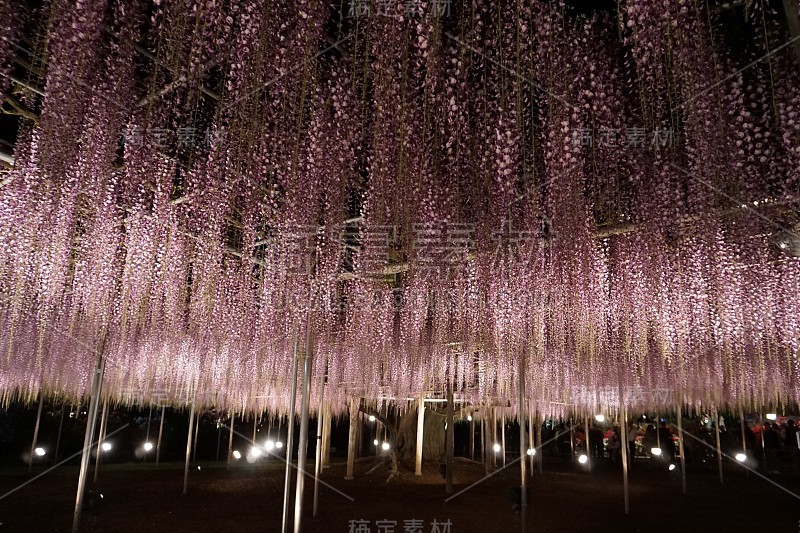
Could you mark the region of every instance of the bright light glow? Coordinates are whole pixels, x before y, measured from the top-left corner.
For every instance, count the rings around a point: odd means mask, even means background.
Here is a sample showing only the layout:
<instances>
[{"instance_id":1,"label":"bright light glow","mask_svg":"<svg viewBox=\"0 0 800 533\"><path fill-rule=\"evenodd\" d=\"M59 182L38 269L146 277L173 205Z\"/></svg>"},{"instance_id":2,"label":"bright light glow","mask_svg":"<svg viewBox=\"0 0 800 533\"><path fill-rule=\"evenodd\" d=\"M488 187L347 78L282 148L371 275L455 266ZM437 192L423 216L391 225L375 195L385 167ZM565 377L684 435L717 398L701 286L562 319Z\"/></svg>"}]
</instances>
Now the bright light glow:
<instances>
[{"instance_id":1,"label":"bright light glow","mask_svg":"<svg viewBox=\"0 0 800 533\"><path fill-rule=\"evenodd\" d=\"M605 420L605 416L602 414L599 414L595 415L595 420L600 423L603 423Z\"/></svg>"},{"instance_id":2,"label":"bright light glow","mask_svg":"<svg viewBox=\"0 0 800 533\"><path fill-rule=\"evenodd\" d=\"M101 449L106 452L110 451L112 448L112 447L111 443L107 442L103 442L101 446Z\"/></svg>"},{"instance_id":3,"label":"bright light glow","mask_svg":"<svg viewBox=\"0 0 800 533\"><path fill-rule=\"evenodd\" d=\"M151 451L153 448L153 444L149 442L145 442L143 446L144 451L147 452Z\"/></svg>"},{"instance_id":4,"label":"bright light glow","mask_svg":"<svg viewBox=\"0 0 800 533\"><path fill-rule=\"evenodd\" d=\"M376 419L374 415L370 415L368 419L370 422L374 422Z\"/></svg>"},{"instance_id":5,"label":"bright light glow","mask_svg":"<svg viewBox=\"0 0 800 533\"><path fill-rule=\"evenodd\" d=\"M387 442L383 442L381 446L384 451L388 451L390 448L390 444Z\"/></svg>"},{"instance_id":6,"label":"bright light glow","mask_svg":"<svg viewBox=\"0 0 800 533\"><path fill-rule=\"evenodd\" d=\"M578 459L578 460L580 464L584 464L588 462L588 458L587 455L583 454L581 454Z\"/></svg>"},{"instance_id":7,"label":"bright light glow","mask_svg":"<svg viewBox=\"0 0 800 533\"><path fill-rule=\"evenodd\" d=\"M234 450L232 453L233 457L237 460L241 459L241 454L238 450Z\"/></svg>"},{"instance_id":8,"label":"bright light glow","mask_svg":"<svg viewBox=\"0 0 800 533\"><path fill-rule=\"evenodd\" d=\"M767 414L766 415L766 419L772 421L777 420L777 414L773 413L769 413Z\"/></svg>"},{"instance_id":9,"label":"bright light glow","mask_svg":"<svg viewBox=\"0 0 800 533\"><path fill-rule=\"evenodd\" d=\"M257 458L261 456L262 452L261 448L257 446L253 446L252 448L251 446L250 452L249 454L253 457Z\"/></svg>"},{"instance_id":10,"label":"bright light glow","mask_svg":"<svg viewBox=\"0 0 800 533\"><path fill-rule=\"evenodd\" d=\"M43 448L40 447L36 447L34 451L35 454L40 457L44 456L46 452L45 451Z\"/></svg>"},{"instance_id":11,"label":"bright light glow","mask_svg":"<svg viewBox=\"0 0 800 533\"><path fill-rule=\"evenodd\" d=\"M275 443L271 440L267 440L265 444L265 448L268 452L273 450L275 446Z\"/></svg>"},{"instance_id":12,"label":"bright light glow","mask_svg":"<svg viewBox=\"0 0 800 533\"><path fill-rule=\"evenodd\" d=\"M529 448L526 453L527 453L528 456L535 456L536 452L535 448Z\"/></svg>"},{"instance_id":13,"label":"bright light glow","mask_svg":"<svg viewBox=\"0 0 800 533\"><path fill-rule=\"evenodd\" d=\"M376 447L379 443L378 439L374 439L373 443Z\"/></svg>"},{"instance_id":14,"label":"bright light glow","mask_svg":"<svg viewBox=\"0 0 800 533\"><path fill-rule=\"evenodd\" d=\"M473 419L471 415L468 415L467 417L467 421L472 421Z\"/></svg>"},{"instance_id":15,"label":"bright light glow","mask_svg":"<svg viewBox=\"0 0 800 533\"><path fill-rule=\"evenodd\" d=\"M744 462L745 461L747 457L745 453L740 452L735 455L735 459L740 462Z\"/></svg>"},{"instance_id":16,"label":"bright light glow","mask_svg":"<svg viewBox=\"0 0 800 533\"><path fill-rule=\"evenodd\" d=\"M277 441L275 444L275 446L277 449L281 449L283 447L283 443L281 441Z\"/></svg>"},{"instance_id":17,"label":"bright light glow","mask_svg":"<svg viewBox=\"0 0 800 533\"><path fill-rule=\"evenodd\" d=\"M659 448L655 447L650 449L651 453L651 454L655 456L659 456L662 454L662 450Z\"/></svg>"},{"instance_id":18,"label":"bright light glow","mask_svg":"<svg viewBox=\"0 0 800 533\"><path fill-rule=\"evenodd\" d=\"M674 463L669 465L669 471L672 471L676 469L676 465Z\"/></svg>"},{"instance_id":19,"label":"bright light glow","mask_svg":"<svg viewBox=\"0 0 800 533\"><path fill-rule=\"evenodd\" d=\"M495 453L499 453L501 450L501 445L496 443L493 445L493 449Z\"/></svg>"}]
</instances>

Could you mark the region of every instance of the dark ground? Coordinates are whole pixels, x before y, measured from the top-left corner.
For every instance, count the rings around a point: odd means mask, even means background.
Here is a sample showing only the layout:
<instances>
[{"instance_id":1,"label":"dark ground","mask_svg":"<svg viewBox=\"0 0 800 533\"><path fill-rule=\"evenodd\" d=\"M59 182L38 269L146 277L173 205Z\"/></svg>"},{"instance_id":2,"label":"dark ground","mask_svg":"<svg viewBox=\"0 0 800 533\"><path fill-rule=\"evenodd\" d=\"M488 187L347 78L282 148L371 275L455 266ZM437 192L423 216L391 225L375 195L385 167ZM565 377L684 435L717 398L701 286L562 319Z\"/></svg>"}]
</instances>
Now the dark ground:
<instances>
[{"instance_id":1,"label":"dark ground","mask_svg":"<svg viewBox=\"0 0 800 533\"><path fill-rule=\"evenodd\" d=\"M724 485L720 485L716 469L700 466L688 469L688 495L682 495L679 471L668 472L664 463L640 462L630 475L630 516L624 516L621 469L605 464L597 466L591 475L554 457L545 457L544 474L531 477L532 497L528 520L528 532L704 532L753 530L794 533L800 531L800 500L753 474L746 478L741 468L728 464ZM89 480L89 489L103 493L101 508L84 512L84 532L162 532L229 531L233 532L280 531L283 475L277 459L270 459L270 464L255 467L237 463L229 472L224 466L202 463L200 472L194 465L188 495L182 496L183 464L162 464L158 470L152 464L102 465L97 486ZM376 457L358 460L355 481L344 481L345 465L339 462L325 470L321 479L355 499L352 503L328 488L321 489L319 517L310 517L314 478L307 478L304 532L350 532L350 520L364 519L369 521L370 533L405 533L404 520L423 519L422 533L436 532L431 522L451 520L450 533L519 531L519 519L510 505L511 486L518 482L519 465L515 464L446 504L444 482L438 473L438 465L428 465L422 478L407 472L387 483L388 464L367 473L377 462ZM0 532L70 532L77 479L76 467L62 467L0 500ZM455 469L455 493L484 476L484 466L458 458ZM0 472L0 497L30 478L25 469L7 468ZM769 478L795 493L800 493L800 476L773 475ZM376 520L398 521L394 529L378 529Z\"/></svg>"}]
</instances>

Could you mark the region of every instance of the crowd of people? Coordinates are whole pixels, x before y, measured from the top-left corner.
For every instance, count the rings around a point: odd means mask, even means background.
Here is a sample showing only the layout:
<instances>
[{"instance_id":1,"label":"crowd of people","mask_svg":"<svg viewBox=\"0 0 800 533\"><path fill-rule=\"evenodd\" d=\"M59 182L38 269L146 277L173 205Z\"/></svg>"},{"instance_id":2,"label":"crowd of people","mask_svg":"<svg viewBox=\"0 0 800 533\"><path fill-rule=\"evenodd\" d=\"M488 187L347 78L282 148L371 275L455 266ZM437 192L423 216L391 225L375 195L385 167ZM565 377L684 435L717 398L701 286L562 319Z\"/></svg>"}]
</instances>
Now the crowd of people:
<instances>
[{"instance_id":1,"label":"crowd of people","mask_svg":"<svg viewBox=\"0 0 800 533\"><path fill-rule=\"evenodd\" d=\"M800 466L800 424L794 419L785 417L762 421L752 425L743 420L735 427L727 428L723 417L713 421L710 417L683 419L684 430L690 433L694 438L685 438L683 444L687 462L698 464L716 464L716 424L719 424L720 446L724 455L731 458L744 456L749 466L761 468L769 472L789 471ZM552 441L553 451L565 460L580 454L586 454L589 458L606 460L612 463L620 463L622 447L626 445L630 468L640 459L658 459L671 464L679 460L678 429L664 418L654 422L643 417L630 423L624 436L617 425L606 426L594 423L570 425L566 422L546 424L543 428L543 439Z\"/></svg>"}]
</instances>

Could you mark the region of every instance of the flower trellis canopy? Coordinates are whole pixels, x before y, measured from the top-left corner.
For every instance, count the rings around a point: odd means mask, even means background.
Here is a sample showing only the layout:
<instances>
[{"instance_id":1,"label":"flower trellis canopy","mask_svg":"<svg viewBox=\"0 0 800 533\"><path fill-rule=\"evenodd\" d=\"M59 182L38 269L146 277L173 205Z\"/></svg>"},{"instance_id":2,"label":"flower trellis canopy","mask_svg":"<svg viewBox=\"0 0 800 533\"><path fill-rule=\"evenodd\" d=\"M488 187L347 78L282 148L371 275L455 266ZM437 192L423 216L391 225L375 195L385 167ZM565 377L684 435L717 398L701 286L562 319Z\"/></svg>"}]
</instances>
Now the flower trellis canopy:
<instances>
[{"instance_id":1,"label":"flower trellis canopy","mask_svg":"<svg viewBox=\"0 0 800 533\"><path fill-rule=\"evenodd\" d=\"M760 405L799 401L800 393L800 253L797 232L800 178L800 70L784 17L757 0L730 11L697 0L628 0L591 10L572 2L516 0L349 2L310 0L46 0L36 5L0 0L0 18L7 27L0 48L4 109L23 111L11 168L2 175L0 191L0 389L7 398L47 391L84 396L100 356L104 366L104 393L119 401L190 400L231 410L288 410L293 356L313 355L314 379L327 382L325 397L344 410L352 397L401 401L451 388L459 401L476 403L517 397L521 371L530 408L548 414L622 403L641 409L679 402Z\"/></svg>"}]
</instances>

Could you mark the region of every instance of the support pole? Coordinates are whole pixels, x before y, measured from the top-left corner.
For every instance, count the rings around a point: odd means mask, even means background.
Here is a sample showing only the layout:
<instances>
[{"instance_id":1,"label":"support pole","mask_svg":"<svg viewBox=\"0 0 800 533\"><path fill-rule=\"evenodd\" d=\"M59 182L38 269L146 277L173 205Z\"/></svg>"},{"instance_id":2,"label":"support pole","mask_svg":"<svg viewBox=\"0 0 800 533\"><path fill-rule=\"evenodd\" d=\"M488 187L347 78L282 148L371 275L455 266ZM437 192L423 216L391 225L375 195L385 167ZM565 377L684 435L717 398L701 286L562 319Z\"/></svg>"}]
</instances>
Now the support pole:
<instances>
[{"instance_id":1,"label":"support pole","mask_svg":"<svg viewBox=\"0 0 800 533\"><path fill-rule=\"evenodd\" d=\"M354 464L357 447L357 437L359 414L357 400L353 398L350 405L350 416L349 431L348 448L346 480L354 480Z\"/></svg>"},{"instance_id":2,"label":"support pole","mask_svg":"<svg viewBox=\"0 0 800 533\"><path fill-rule=\"evenodd\" d=\"M528 438L529 448L534 450L535 454L535 447L534 420L533 415L531 412L528 417ZM533 471L536 459L535 455L531 455L529 458L529 467L532 475Z\"/></svg>"},{"instance_id":3,"label":"support pole","mask_svg":"<svg viewBox=\"0 0 800 533\"><path fill-rule=\"evenodd\" d=\"M324 441L323 434L323 422L325 405L324 402L324 395L325 385L323 380L320 387L320 402L317 417L317 437L316 453L314 487L314 494L312 516L317 516L318 510L319 482L320 471L322 466Z\"/></svg>"},{"instance_id":4,"label":"support pole","mask_svg":"<svg viewBox=\"0 0 800 533\"><path fill-rule=\"evenodd\" d=\"M679 437L679 446L680 460L682 483L682 490L683 494L687 494L686 481L686 476L684 442L684 438L682 426L682 411L680 403L677 408L677 418Z\"/></svg>"},{"instance_id":5,"label":"support pole","mask_svg":"<svg viewBox=\"0 0 800 533\"><path fill-rule=\"evenodd\" d=\"M146 436L145 443L149 442L150 430L152 414L152 404L149 409L148 419L146 429ZM147 456L148 455L146 451L145 450L142 456L143 462L146 462Z\"/></svg>"},{"instance_id":6,"label":"support pole","mask_svg":"<svg viewBox=\"0 0 800 533\"><path fill-rule=\"evenodd\" d=\"M491 448L492 452L491 454L492 462L492 468L497 467L497 455L494 449L494 444L498 442L497 427L497 416L496 409L493 405L492 410L492 416L491 420L492 428L492 444Z\"/></svg>"},{"instance_id":7,"label":"support pole","mask_svg":"<svg viewBox=\"0 0 800 533\"><path fill-rule=\"evenodd\" d=\"M424 402L424 397L421 395L418 401L417 426L415 458L415 476L422 476L422 465L423 451L424 413L425 409Z\"/></svg>"},{"instance_id":8,"label":"support pole","mask_svg":"<svg viewBox=\"0 0 800 533\"><path fill-rule=\"evenodd\" d=\"M193 401L191 405L189 420L189 425L187 437L185 464L184 474L183 495L186 495L188 490L188 477L190 462L192 447L192 435L195 418L195 402Z\"/></svg>"},{"instance_id":9,"label":"support pole","mask_svg":"<svg viewBox=\"0 0 800 533\"><path fill-rule=\"evenodd\" d=\"M59 450L62 431L63 424L64 412L66 408L66 402L63 403L61 411L59 426L55 448L53 458L53 464L58 463L58 454Z\"/></svg>"},{"instance_id":10,"label":"support pole","mask_svg":"<svg viewBox=\"0 0 800 533\"><path fill-rule=\"evenodd\" d=\"M717 458L719 473L719 479L721 484L724 484L723 471L722 461L721 444L720 437L719 420L719 416L718 412L716 408L713 409L714 416L714 420L716 439L716 444Z\"/></svg>"},{"instance_id":11,"label":"support pole","mask_svg":"<svg viewBox=\"0 0 800 533\"><path fill-rule=\"evenodd\" d=\"M624 499L624 506L625 514L629 515L629 499L628 476L628 472L629 468L628 459L627 432L627 414L624 405L621 410L621 423L620 423L622 434L621 438L622 444L621 448L623 465L623 477Z\"/></svg>"},{"instance_id":12,"label":"support pole","mask_svg":"<svg viewBox=\"0 0 800 533\"><path fill-rule=\"evenodd\" d=\"M574 427L572 418L570 417L568 421L570 430L569 432L570 436L570 445L571 457L570 461L573 462L575 461L575 456L574 443L575 439L574 434Z\"/></svg>"},{"instance_id":13,"label":"support pole","mask_svg":"<svg viewBox=\"0 0 800 533\"><path fill-rule=\"evenodd\" d=\"M329 403L325 405L323 425L323 445L322 468L324 469L330 466L330 453L331 445L332 423L332 415L330 403Z\"/></svg>"},{"instance_id":14,"label":"support pole","mask_svg":"<svg viewBox=\"0 0 800 533\"><path fill-rule=\"evenodd\" d=\"M149 409L148 419L146 429L146 442L149 441L152 412L152 404Z\"/></svg>"},{"instance_id":15,"label":"support pole","mask_svg":"<svg viewBox=\"0 0 800 533\"><path fill-rule=\"evenodd\" d=\"M102 449L106 434L107 419L108 413L108 398L104 399L101 421L96 458L93 481L97 484L99 469L99 465L101 461Z\"/></svg>"},{"instance_id":16,"label":"support pole","mask_svg":"<svg viewBox=\"0 0 800 533\"><path fill-rule=\"evenodd\" d=\"M194 436L192 450L192 461L197 462L197 444L199 432L199 423L200 415L199 411L196 415L195 420Z\"/></svg>"},{"instance_id":17,"label":"support pole","mask_svg":"<svg viewBox=\"0 0 800 533\"><path fill-rule=\"evenodd\" d=\"M764 421L763 412L759 414L759 425L762 429L759 435L759 438L761 442L762 454L764 461L764 466L766 470L769 470L770 465L767 462L767 457L765 447L764 433L763 429L764 425Z\"/></svg>"},{"instance_id":18,"label":"support pole","mask_svg":"<svg viewBox=\"0 0 800 533\"><path fill-rule=\"evenodd\" d=\"M591 472L593 460L591 452L590 440L589 433L589 416L587 411L584 418L584 431L586 451L588 467L588 471ZM627 441L623 441L623 446L627 446Z\"/></svg>"},{"instance_id":19,"label":"support pole","mask_svg":"<svg viewBox=\"0 0 800 533\"><path fill-rule=\"evenodd\" d=\"M661 449L660 434L660 416L657 412L656 415L656 430L657 444L657 448ZM663 451L662 449L662 453L661 457L663 457Z\"/></svg>"},{"instance_id":20,"label":"support pole","mask_svg":"<svg viewBox=\"0 0 800 533\"><path fill-rule=\"evenodd\" d=\"M235 412L231 414L231 418L229 434L228 452L227 459L227 467L229 470L232 462L233 454L232 456L233 450L232 446L233 442L234 432L235 416Z\"/></svg>"},{"instance_id":21,"label":"support pole","mask_svg":"<svg viewBox=\"0 0 800 533\"><path fill-rule=\"evenodd\" d=\"M470 449L470 458L473 462L475 457L475 426L474 413L470 410L470 437L469 441Z\"/></svg>"},{"instance_id":22,"label":"support pole","mask_svg":"<svg viewBox=\"0 0 800 533\"><path fill-rule=\"evenodd\" d=\"M629 515L629 498L628 475L628 457L627 434L627 413L624 402L622 379L620 372L619 377L619 425L622 431L621 440L621 446L623 469L623 481L624 503L624 509L625 515Z\"/></svg>"},{"instance_id":23,"label":"support pole","mask_svg":"<svg viewBox=\"0 0 800 533\"><path fill-rule=\"evenodd\" d=\"M747 451L746 432L746 428L745 430L746 423L743 411L743 409L740 404L739 412L741 421L740 425L742 446L743 453L746 455ZM749 469L745 469L745 475L749 477Z\"/></svg>"},{"instance_id":24,"label":"support pole","mask_svg":"<svg viewBox=\"0 0 800 533\"><path fill-rule=\"evenodd\" d=\"M86 480L90 458L90 453L94 436L100 394L102 389L102 385L104 369L104 362L101 354L93 374L90 401L88 412L87 426L84 439L84 444L82 452L80 469L72 531L75 533L79 532L81 515L83 507Z\"/></svg>"},{"instance_id":25,"label":"support pole","mask_svg":"<svg viewBox=\"0 0 800 533\"><path fill-rule=\"evenodd\" d=\"M492 471L492 458L494 454L492 439L491 418L490 407L484 408L483 426L485 429L484 433L483 454L484 452L485 472L487 476Z\"/></svg>"},{"instance_id":26,"label":"support pole","mask_svg":"<svg viewBox=\"0 0 800 533\"><path fill-rule=\"evenodd\" d=\"M447 390L447 418L446 441L446 493L450 494L453 490L453 466L454 444L454 404L452 384L448 381Z\"/></svg>"},{"instance_id":27,"label":"support pole","mask_svg":"<svg viewBox=\"0 0 800 533\"><path fill-rule=\"evenodd\" d=\"M381 424L380 420L376 418L374 425L374 438L378 443L378 445L373 447L375 455L379 455L380 453L381 428ZM377 410L380 414L382 411L382 405Z\"/></svg>"},{"instance_id":28,"label":"support pole","mask_svg":"<svg viewBox=\"0 0 800 533\"><path fill-rule=\"evenodd\" d=\"M162 408L159 426L159 430L156 448L156 467L158 467L160 458L160 450L162 439L164 423L165 413L165 406L162 406Z\"/></svg>"},{"instance_id":29,"label":"support pole","mask_svg":"<svg viewBox=\"0 0 800 533\"><path fill-rule=\"evenodd\" d=\"M293 353L292 382L291 397L287 421L287 433L286 460L284 491L284 498L282 514L282 533L287 533L289 529L289 504L290 492L292 455L294 431L294 417L296 402L297 381L298 373L298 335L296 330Z\"/></svg>"},{"instance_id":30,"label":"support pole","mask_svg":"<svg viewBox=\"0 0 800 533\"><path fill-rule=\"evenodd\" d=\"M525 533L527 520L527 474L526 469L527 463L525 459L527 451L525 429L525 403L524 399L525 391L524 364L521 358L520 364L519 377L519 408L520 436L520 467L521 485L520 498L521 532Z\"/></svg>"},{"instance_id":31,"label":"support pole","mask_svg":"<svg viewBox=\"0 0 800 533\"><path fill-rule=\"evenodd\" d=\"M299 436L298 441L298 458L295 503L294 533L301 533L304 483L306 474L305 469L307 456L308 432L308 417L310 393L311 367L312 360L311 347L310 325L309 323L306 345L306 351L303 362L303 374L304 372L301 408L301 419Z\"/></svg>"},{"instance_id":32,"label":"support pole","mask_svg":"<svg viewBox=\"0 0 800 533\"><path fill-rule=\"evenodd\" d=\"M219 457L221 441L221 427L218 421L218 439L217 443L215 461L219 463Z\"/></svg>"},{"instance_id":33,"label":"support pole","mask_svg":"<svg viewBox=\"0 0 800 533\"><path fill-rule=\"evenodd\" d=\"M537 461L537 465L539 474L542 474L543 470L543 452L544 454L542 439L542 426L543 420L539 419L537 422L537 439L539 450Z\"/></svg>"},{"instance_id":34,"label":"support pole","mask_svg":"<svg viewBox=\"0 0 800 533\"><path fill-rule=\"evenodd\" d=\"M506 465L506 421L505 408L501 416L501 438L502 460L502 464L504 468Z\"/></svg>"},{"instance_id":35,"label":"support pole","mask_svg":"<svg viewBox=\"0 0 800 533\"><path fill-rule=\"evenodd\" d=\"M485 418L481 417L480 429L481 445L481 458L484 464L486 461L486 454L485 445L486 441L485 434L485 426L484 419Z\"/></svg>"},{"instance_id":36,"label":"support pole","mask_svg":"<svg viewBox=\"0 0 800 533\"><path fill-rule=\"evenodd\" d=\"M43 406L43 401L44 397L43 392L40 387L39 396L39 402L36 420L34 430L30 451L29 459L28 464L28 472L31 473L32 467L33 459L37 442L40 425Z\"/></svg>"}]
</instances>

